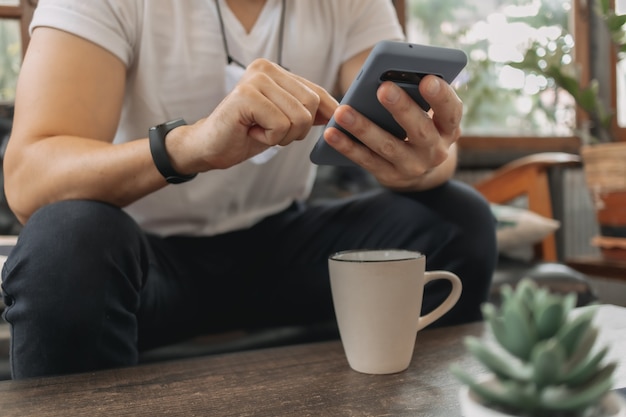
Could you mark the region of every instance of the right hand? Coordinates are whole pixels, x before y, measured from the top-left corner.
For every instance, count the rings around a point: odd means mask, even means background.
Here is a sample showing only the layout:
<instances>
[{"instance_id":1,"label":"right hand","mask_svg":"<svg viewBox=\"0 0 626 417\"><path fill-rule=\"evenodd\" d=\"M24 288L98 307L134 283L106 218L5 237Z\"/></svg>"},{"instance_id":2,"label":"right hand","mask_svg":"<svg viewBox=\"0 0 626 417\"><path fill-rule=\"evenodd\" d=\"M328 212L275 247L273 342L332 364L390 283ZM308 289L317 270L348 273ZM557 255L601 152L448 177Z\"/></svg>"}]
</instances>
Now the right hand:
<instances>
[{"instance_id":1,"label":"right hand","mask_svg":"<svg viewBox=\"0 0 626 417\"><path fill-rule=\"evenodd\" d=\"M201 159L192 163L197 165L195 170L187 169L183 172L200 172L212 169L223 169L233 166L254 156L275 145L285 146L295 141L304 139L313 125L326 124L339 104L329 93L319 86L285 70L281 67L264 59L257 59L249 65L243 77L233 90L218 106L210 116L188 127L187 132L182 132L193 144L194 151L188 156Z\"/></svg>"}]
</instances>

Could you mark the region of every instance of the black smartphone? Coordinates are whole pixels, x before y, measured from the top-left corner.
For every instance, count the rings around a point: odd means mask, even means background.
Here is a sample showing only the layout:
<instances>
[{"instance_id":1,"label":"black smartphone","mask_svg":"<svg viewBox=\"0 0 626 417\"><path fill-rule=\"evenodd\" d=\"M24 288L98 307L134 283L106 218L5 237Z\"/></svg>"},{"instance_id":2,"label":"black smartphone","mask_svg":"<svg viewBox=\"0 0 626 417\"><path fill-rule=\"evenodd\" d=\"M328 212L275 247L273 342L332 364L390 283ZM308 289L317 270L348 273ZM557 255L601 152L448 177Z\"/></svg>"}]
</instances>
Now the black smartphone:
<instances>
[{"instance_id":1,"label":"black smartphone","mask_svg":"<svg viewBox=\"0 0 626 417\"><path fill-rule=\"evenodd\" d=\"M437 75L450 84L467 64L467 56L463 51L456 49L422 45L396 41L382 41L377 43L364 63L360 72L342 99L341 104L348 104L375 123L401 140L406 137L406 133L377 99L376 92L381 83L385 81L395 82L407 92L426 112L430 107L417 90L421 79L427 75ZM320 136L310 155L311 161L319 165L351 166L355 164L333 148ZM332 118L326 126L340 129L354 140L359 140L344 130Z\"/></svg>"}]
</instances>

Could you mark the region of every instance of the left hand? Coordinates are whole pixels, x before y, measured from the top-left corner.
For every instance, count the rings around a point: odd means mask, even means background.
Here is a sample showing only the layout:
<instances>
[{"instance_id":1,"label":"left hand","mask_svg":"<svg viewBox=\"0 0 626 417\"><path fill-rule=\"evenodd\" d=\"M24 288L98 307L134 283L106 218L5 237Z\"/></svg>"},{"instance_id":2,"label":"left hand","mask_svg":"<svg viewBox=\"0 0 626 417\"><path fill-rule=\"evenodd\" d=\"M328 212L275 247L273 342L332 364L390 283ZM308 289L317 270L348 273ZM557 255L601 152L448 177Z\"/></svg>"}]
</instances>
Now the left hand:
<instances>
[{"instance_id":1,"label":"left hand","mask_svg":"<svg viewBox=\"0 0 626 417\"><path fill-rule=\"evenodd\" d=\"M396 190L423 190L438 185L451 177L454 172L456 161L451 149L460 136L460 124L463 111L463 104L450 85L436 76L430 75L422 80L419 87L421 94L431 107L429 112L423 111L404 90L392 82L383 82L377 92L377 96L382 105L388 110L407 133L406 141L402 141L382 129L350 106L342 105L335 111L334 116L336 122L360 140L363 144L356 143L336 128L328 128L324 134L326 141L337 150L373 174L382 185Z\"/></svg>"}]
</instances>

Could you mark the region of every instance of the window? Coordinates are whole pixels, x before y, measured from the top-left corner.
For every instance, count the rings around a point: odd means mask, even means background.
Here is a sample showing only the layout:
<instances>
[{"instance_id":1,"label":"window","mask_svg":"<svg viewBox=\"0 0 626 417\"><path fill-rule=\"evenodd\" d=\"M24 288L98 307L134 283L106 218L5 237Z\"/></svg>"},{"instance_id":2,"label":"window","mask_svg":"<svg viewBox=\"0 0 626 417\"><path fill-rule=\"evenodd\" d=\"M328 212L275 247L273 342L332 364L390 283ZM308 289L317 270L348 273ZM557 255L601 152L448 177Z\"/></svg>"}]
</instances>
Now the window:
<instances>
[{"instance_id":1,"label":"window","mask_svg":"<svg viewBox=\"0 0 626 417\"><path fill-rule=\"evenodd\" d=\"M15 87L18 73L21 63L21 59L22 55L20 38L19 33L19 22L14 20L6 19L0 20L0 43L2 50L2 55L0 55L0 102L9 102L14 100L15 96Z\"/></svg>"},{"instance_id":2,"label":"window","mask_svg":"<svg viewBox=\"0 0 626 417\"><path fill-rule=\"evenodd\" d=\"M542 75L518 68L524 60L534 59L553 60L575 71L574 53L574 40L568 29L572 0L408 0L406 30L408 39L413 42L453 47L463 49L469 57L468 67L456 80L457 92L464 102L465 108L463 131L468 135L499 136L572 136L576 125L575 105L569 95L557 88L551 80Z\"/></svg>"}]
</instances>

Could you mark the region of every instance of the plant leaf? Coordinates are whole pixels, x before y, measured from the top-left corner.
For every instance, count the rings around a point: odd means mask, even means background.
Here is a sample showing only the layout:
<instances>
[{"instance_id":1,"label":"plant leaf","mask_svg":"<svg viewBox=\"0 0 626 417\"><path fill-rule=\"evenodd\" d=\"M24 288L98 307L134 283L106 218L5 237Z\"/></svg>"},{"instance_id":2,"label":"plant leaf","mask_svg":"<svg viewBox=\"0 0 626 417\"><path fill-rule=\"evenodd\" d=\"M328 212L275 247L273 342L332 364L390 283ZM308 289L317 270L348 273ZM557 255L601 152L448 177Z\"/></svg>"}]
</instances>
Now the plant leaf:
<instances>
[{"instance_id":1,"label":"plant leaf","mask_svg":"<svg viewBox=\"0 0 626 417\"><path fill-rule=\"evenodd\" d=\"M537 330L538 339L543 340L547 339L555 335L566 319L564 303L559 299L555 297L546 296L545 299L542 303L538 303L534 317L535 323Z\"/></svg>"},{"instance_id":2,"label":"plant leaf","mask_svg":"<svg viewBox=\"0 0 626 417\"><path fill-rule=\"evenodd\" d=\"M570 377L569 374L571 373L585 362L589 360L589 355L595 343L599 332L596 327L591 327L585 334L579 344L578 348L568 360L562 372L562 377L564 380Z\"/></svg>"},{"instance_id":3,"label":"plant leaf","mask_svg":"<svg viewBox=\"0 0 626 417\"><path fill-rule=\"evenodd\" d=\"M583 338L584 335L591 325L596 309L594 308L588 308L572 320L566 323L559 331L556 336L556 337L564 348L566 352L567 358L571 357L574 352Z\"/></svg>"},{"instance_id":4,"label":"plant leaf","mask_svg":"<svg viewBox=\"0 0 626 417\"><path fill-rule=\"evenodd\" d=\"M592 379L600 370L599 365L605 357L608 352L608 348L604 348L588 359L588 360L581 363L576 367L571 370L566 378L564 378L564 383L570 386L575 386L584 384L590 379Z\"/></svg>"},{"instance_id":5,"label":"plant leaf","mask_svg":"<svg viewBox=\"0 0 626 417\"><path fill-rule=\"evenodd\" d=\"M486 384L475 379L466 372L456 365L449 369L460 381L466 385L479 397L487 404L494 404L501 407L519 410L530 411L534 409L539 400L539 396L536 391L532 389L532 386L523 386L514 381L508 381L505 383L496 379L492 384Z\"/></svg>"},{"instance_id":6,"label":"plant leaf","mask_svg":"<svg viewBox=\"0 0 626 417\"><path fill-rule=\"evenodd\" d=\"M500 378L505 379L514 379L524 381L530 381L532 374L532 368L511 357L504 352L499 350L493 346L489 346L478 338L469 336L465 340L465 344L469 352L486 367Z\"/></svg>"},{"instance_id":7,"label":"plant leaf","mask_svg":"<svg viewBox=\"0 0 626 417\"><path fill-rule=\"evenodd\" d=\"M523 360L528 360L533 346L537 340L537 335L529 317L529 313L521 303L512 301L504 305L502 315L503 325L499 332L494 334L501 345L508 351L515 356Z\"/></svg>"},{"instance_id":8,"label":"plant leaf","mask_svg":"<svg viewBox=\"0 0 626 417\"><path fill-rule=\"evenodd\" d=\"M556 410L578 410L583 409L595 403L607 393L612 388L612 376L613 372L616 368L616 364L612 363L606 367L585 385L573 389L569 389L564 387L549 387L543 390L540 394L540 404L547 409Z\"/></svg>"},{"instance_id":9,"label":"plant leaf","mask_svg":"<svg viewBox=\"0 0 626 417\"><path fill-rule=\"evenodd\" d=\"M534 347L531 359L533 374L533 380L537 385L540 390L545 387L558 381L560 370L565 360L565 352L556 339L548 339L548 340L540 342Z\"/></svg>"}]
</instances>

